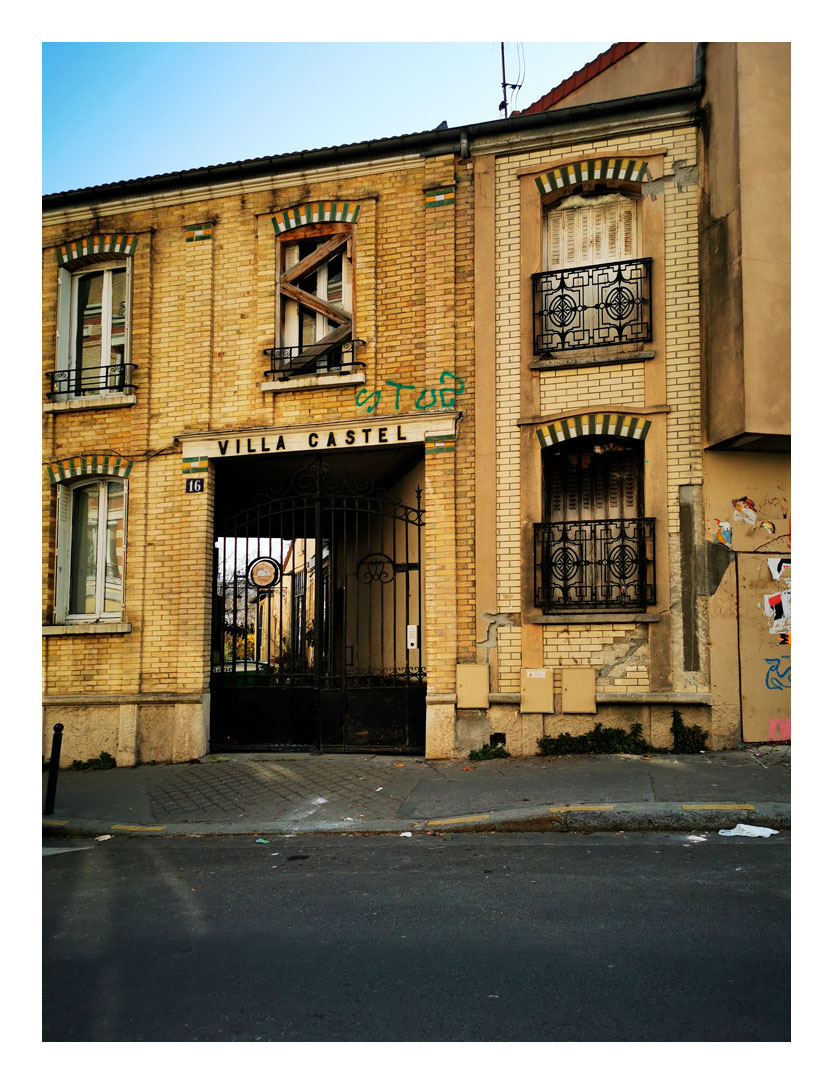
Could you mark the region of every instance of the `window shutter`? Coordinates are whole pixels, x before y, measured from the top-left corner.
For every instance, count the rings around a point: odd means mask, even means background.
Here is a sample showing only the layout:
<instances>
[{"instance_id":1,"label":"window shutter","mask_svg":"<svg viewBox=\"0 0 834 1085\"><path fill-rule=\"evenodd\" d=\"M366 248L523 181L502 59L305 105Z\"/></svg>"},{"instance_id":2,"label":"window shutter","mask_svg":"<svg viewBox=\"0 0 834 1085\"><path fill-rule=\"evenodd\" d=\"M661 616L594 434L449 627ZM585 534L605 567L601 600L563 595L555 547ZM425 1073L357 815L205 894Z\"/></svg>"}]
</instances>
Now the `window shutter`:
<instances>
[{"instance_id":1,"label":"window shutter","mask_svg":"<svg viewBox=\"0 0 834 1085\"><path fill-rule=\"evenodd\" d=\"M576 521L601 521L641 516L640 499L641 451L632 449L619 449L596 453L587 441L574 445L574 450L551 454L544 459L545 501L544 518L549 522Z\"/></svg>"},{"instance_id":2,"label":"window shutter","mask_svg":"<svg viewBox=\"0 0 834 1085\"><path fill-rule=\"evenodd\" d=\"M66 485L57 485L57 516L54 617L55 624L61 624L66 619L68 596L70 522L71 504L71 491Z\"/></svg>"},{"instance_id":3,"label":"window shutter","mask_svg":"<svg viewBox=\"0 0 834 1085\"><path fill-rule=\"evenodd\" d=\"M622 254L617 259L629 260L637 257L636 242L635 206L631 200L623 202L619 205L622 235L622 242L620 250Z\"/></svg>"},{"instance_id":4,"label":"window shutter","mask_svg":"<svg viewBox=\"0 0 834 1085\"><path fill-rule=\"evenodd\" d=\"M55 372L68 372L70 365L72 276L65 268L59 268L58 275L58 318L57 322ZM68 398L69 381L65 380L56 382L55 387L62 390L54 397L61 400Z\"/></svg>"},{"instance_id":5,"label":"window shutter","mask_svg":"<svg viewBox=\"0 0 834 1085\"><path fill-rule=\"evenodd\" d=\"M583 200L581 204L557 207L548 216L547 240L548 250L547 262L550 269L588 266L637 257L636 206L631 199L610 196L592 200Z\"/></svg>"}]
</instances>

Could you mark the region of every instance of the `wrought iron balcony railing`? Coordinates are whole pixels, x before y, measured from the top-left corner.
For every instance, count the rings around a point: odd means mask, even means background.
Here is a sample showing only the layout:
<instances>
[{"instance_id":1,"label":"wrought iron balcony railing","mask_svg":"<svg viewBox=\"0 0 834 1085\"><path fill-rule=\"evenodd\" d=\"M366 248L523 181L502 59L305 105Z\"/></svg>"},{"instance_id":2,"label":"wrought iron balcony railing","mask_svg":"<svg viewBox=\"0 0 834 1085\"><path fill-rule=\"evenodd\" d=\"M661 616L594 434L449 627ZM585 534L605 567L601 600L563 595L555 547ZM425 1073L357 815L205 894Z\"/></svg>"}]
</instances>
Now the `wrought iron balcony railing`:
<instances>
[{"instance_id":1,"label":"wrought iron balcony railing","mask_svg":"<svg viewBox=\"0 0 834 1085\"><path fill-rule=\"evenodd\" d=\"M655 602L654 518L627 519L534 524L535 604L546 612L603 608L641 610Z\"/></svg>"},{"instance_id":2,"label":"wrought iron balcony railing","mask_svg":"<svg viewBox=\"0 0 834 1085\"><path fill-rule=\"evenodd\" d=\"M90 396L112 394L133 394L136 387L133 383L134 364L120 362L100 367L85 367L78 369L46 372L46 376L50 383L49 397L58 400L63 400Z\"/></svg>"},{"instance_id":3,"label":"wrought iron balcony railing","mask_svg":"<svg viewBox=\"0 0 834 1085\"><path fill-rule=\"evenodd\" d=\"M353 339L338 343L325 345L317 344L301 347L279 347L267 349L263 353L271 359L271 367L263 373L266 380L286 380L295 375L328 374L344 374L351 373L365 364L356 360L355 349L357 345L365 345L365 340Z\"/></svg>"},{"instance_id":4,"label":"wrought iron balcony railing","mask_svg":"<svg viewBox=\"0 0 834 1085\"><path fill-rule=\"evenodd\" d=\"M578 349L647 341L651 339L651 258L555 270L533 274L534 352L543 355Z\"/></svg>"}]
</instances>

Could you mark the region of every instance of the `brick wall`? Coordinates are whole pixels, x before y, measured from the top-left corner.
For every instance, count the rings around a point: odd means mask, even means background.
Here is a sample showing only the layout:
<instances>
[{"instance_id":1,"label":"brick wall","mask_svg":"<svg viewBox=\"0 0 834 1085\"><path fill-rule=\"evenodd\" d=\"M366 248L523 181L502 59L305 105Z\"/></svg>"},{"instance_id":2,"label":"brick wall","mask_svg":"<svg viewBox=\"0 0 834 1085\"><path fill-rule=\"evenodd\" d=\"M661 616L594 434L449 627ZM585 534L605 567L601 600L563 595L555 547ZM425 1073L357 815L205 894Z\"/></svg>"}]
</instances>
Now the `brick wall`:
<instances>
[{"instance_id":1,"label":"brick wall","mask_svg":"<svg viewBox=\"0 0 834 1085\"><path fill-rule=\"evenodd\" d=\"M544 417L600 406L631 408L668 403L666 446L647 469L664 477L669 534L675 536L679 529L678 486L701 481L697 221L697 176L682 178L681 169L698 165L695 128L684 127L545 149L496 159L496 406L497 472L503 483L497 490L498 610L515 613L530 605L522 585L522 562L529 559L523 549L522 478L531 468L523 462L519 426L525 381L538 390L537 411ZM655 175L652 197L663 196L663 251L643 251L665 270L662 282L654 282L656 340L652 345L664 375L648 389L645 362L530 372L532 357L523 354L522 322L530 317L530 282L521 280L522 199L519 175L565 162L612 156L655 158L662 153L664 181ZM647 628L619 622L615 624L545 626L542 632L543 663L556 668L557 693L563 664L595 666L598 692L647 691L653 680ZM498 639L498 670L500 691L517 691L522 639L521 628L501 628ZM680 622L673 623L672 672L676 677L682 652ZM680 578L672 575L670 583L673 611Z\"/></svg>"},{"instance_id":2,"label":"brick wall","mask_svg":"<svg viewBox=\"0 0 834 1085\"><path fill-rule=\"evenodd\" d=\"M208 690L213 522L213 472L208 472L205 494L185 495L180 450L173 438L186 432L334 421L442 409L440 390L456 390L455 407L473 414L473 242L471 165L443 156L391 165L313 173L282 185L207 199L156 201L156 207L72 218L45 226L43 246L43 369L54 369L57 313L57 245L107 228L139 235L133 259L131 346L137 385L135 405L110 409L57 410L44 413L43 463L96 451L116 452L134 463L128 482L125 619L131 632L44 636L44 678L48 728L62 710L56 703L86 694L142 703L137 725L138 756L199 756L199 699ZM332 198L360 203L354 243L354 336L365 341L356 357L365 364L365 384L273 393L260 390L268 364L263 352L276 344L276 240L271 218L280 209ZM474 640L474 562L471 530L474 503L473 430L471 421L459 427L457 448L426 457L425 627L431 692L453 695L456 654L471 652ZM45 479L43 509L44 625L54 621L55 487ZM426 205L426 189L447 185L455 188L455 201L436 207ZM187 241L185 226L210 223L210 239ZM101 741L101 724L89 729L94 745ZM118 713L98 708L99 719L118 719ZM72 713L96 712L73 703Z\"/></svg>"}]
</instances>

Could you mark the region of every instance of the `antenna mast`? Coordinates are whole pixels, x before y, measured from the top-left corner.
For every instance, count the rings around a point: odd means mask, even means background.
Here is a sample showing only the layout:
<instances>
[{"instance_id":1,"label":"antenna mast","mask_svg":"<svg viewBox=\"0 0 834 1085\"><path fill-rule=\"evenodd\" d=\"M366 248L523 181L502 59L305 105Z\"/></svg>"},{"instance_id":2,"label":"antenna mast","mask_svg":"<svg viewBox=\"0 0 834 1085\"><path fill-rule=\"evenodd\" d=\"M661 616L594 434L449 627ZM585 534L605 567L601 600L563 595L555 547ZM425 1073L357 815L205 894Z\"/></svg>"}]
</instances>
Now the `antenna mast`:
<instances>
[{"instance_id":1,"label":"antenna mast","mask_svg":"<svg viewBox=\"0 0 834 1085\"><path fill-rule=\"evenodd\" d=\"M507 97L507 89L518 89L521 85L506 82L505 61L505 56L504 43L501 41L502 88L502 100L499 105L499 110L503 110L505 120L508 116L507 111L508 106Z\"/></svg>"}]
</instances>

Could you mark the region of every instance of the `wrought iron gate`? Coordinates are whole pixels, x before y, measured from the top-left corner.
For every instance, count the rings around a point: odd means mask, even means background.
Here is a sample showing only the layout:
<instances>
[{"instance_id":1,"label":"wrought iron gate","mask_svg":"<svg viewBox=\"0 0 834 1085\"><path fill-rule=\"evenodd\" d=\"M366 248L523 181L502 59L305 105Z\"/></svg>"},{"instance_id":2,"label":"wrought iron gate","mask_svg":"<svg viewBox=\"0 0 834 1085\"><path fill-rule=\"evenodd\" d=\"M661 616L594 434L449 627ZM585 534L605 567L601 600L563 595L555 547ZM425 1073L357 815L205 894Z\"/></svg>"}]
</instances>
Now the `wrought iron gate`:
<instances>
[{"instance_id":1,"label":"wrought iron gate","mask_svg":"<svg viewBox=\"0 0 834 1085\"><path fill-rule=\"evenodd\" d=\"M359 477L335 479L317 457L296 473L286 486L269 484L280 496L261 495L253 507L217 519L211 689L211 749L301 749L423 752L425 744L425 670L423 665L421 568L423 513L419 486L412 506L400 502Z\"/></svg>"}]
</instances>

